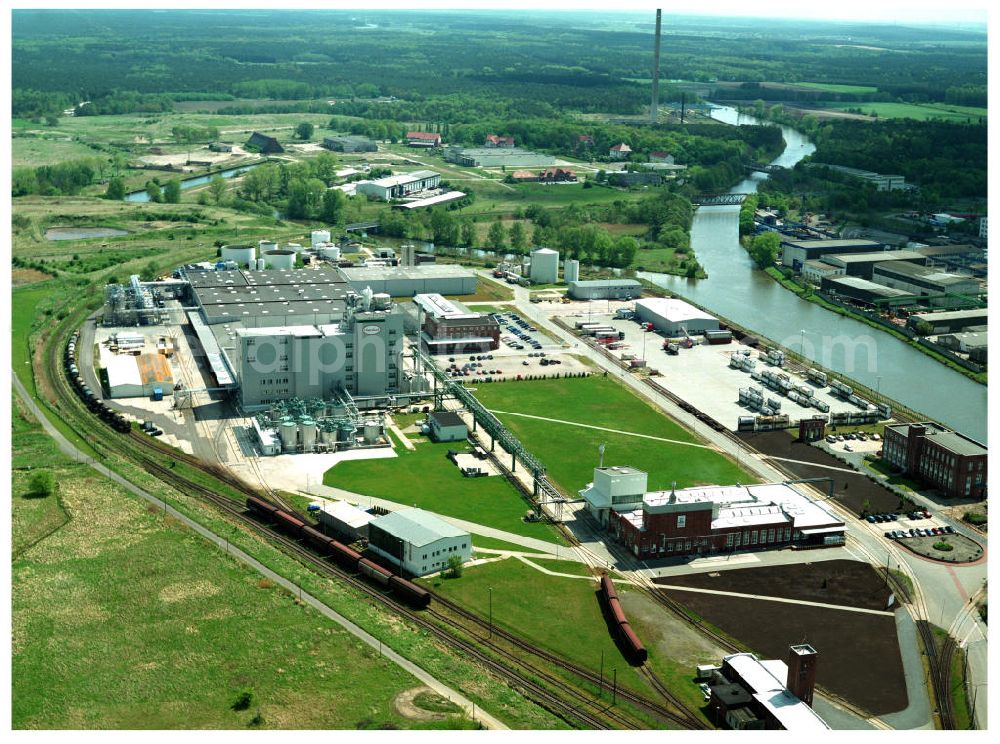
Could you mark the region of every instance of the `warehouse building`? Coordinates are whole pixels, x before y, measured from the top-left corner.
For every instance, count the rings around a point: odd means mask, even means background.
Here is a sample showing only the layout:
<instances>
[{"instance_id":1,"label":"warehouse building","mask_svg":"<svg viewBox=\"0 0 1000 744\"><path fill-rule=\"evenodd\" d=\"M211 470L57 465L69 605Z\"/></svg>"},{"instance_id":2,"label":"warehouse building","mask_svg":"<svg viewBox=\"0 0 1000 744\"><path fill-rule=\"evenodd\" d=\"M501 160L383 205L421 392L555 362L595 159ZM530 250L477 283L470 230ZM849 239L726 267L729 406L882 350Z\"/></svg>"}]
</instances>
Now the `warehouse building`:
<instances>
[{"instance_id":1,"label":"warehouse building","mask_svg":"<svg viewBox=\"0 0 1000 744\"><path fill-rule=\"evenodd\" d=\"M578 300L607 299L629 300L640 297L642 293L642 287L639 281L632 279L613 279L609 280L567 280L569 298ZM569 261L567 261L567 274L569 267Z\"/></svg>"},{"instance_id":2,"label":"warehouse building","mask_svg":"<svg viewBox=\"0 0 1000 744\"><path fill-rule=\"evenodd\" d=\"M458 414L452 411L438 411L429 413L427 418L430 430L431 439L435 442L452 442L457 441L464 442L468 437L468 429L466 424Z\"/></svg>"},{"instance_id":3,"label":"warehouse building","mask_svg":"<svg viewBox=\"0 0 1000 744\"><path fill-rule=\"evenodd\" d=\"M410 194L424 191L438 187L441 177L438 173L428 170L419 170L413 172L391 176L371 181L361 181L356 184L356 193L386 201L405 197Z\"/></svg>"},{"instance_id":4,"label":"warehouse building","mask_svg":"<svg viewBox=\"0 0 1000 744\"><path fill-rule=\"evenodd\" d=\"M254 131L244 147L255 149L264 154L274 154L283 153L284 149L280 144L276 138L264 135Z\"/></svg>"},{"instance_id":5,"label":"warehouse building","mask_svg":"<svg viewBox=\"0 0 1000 744\"><path fill-rule=\"evenodd\" d=\"M888 264L876 264L873 269L872 280L885 286L905 291L911 294L932 299L947 295L979 296L981 290L979 281L973 277L959 275L906 262L894 263Z\"/></svg>"},{"instance_id":6,"label":"warehouse building","mask_svg":"<svg viewBox=\"0 0 1000 744\"><path fill-rule=\"evenodd\" d=\"M423 313L420 336L422 349L432 354L473 354L499 349L500 325L494 317L485 313L473 312L457 301L449 300L438 294L417 294L413 301Z\"/></svg>"},{"instance_id":7,"label":"warehouse building","mask_svg":"<svg viewBox=\"0 0 1000 744\"><path fill-rule=\"evenodd\" d=\"M393 267L356 267L340 269L340 273L351 288L358 292L369 286L373 292L387 294L393 297L412 297L418 294L467 295L475 293L478 279L475 272L455 264L427 264L410 267L401 266Z\"/></svg>"},{"instance_id":8,"label":"warehouse building","mask_svg":"<svg viewBox=\"0 0 1000 744\"><path fill-rule=\"evenodd\" d=\"M100 366L105 370L110 398L151 397L158 389L160 395L171 393L174 383L169 363L164 355L157 353L142 353L137 356L130 353L114 353L102 344L100 348Z\"/></svg>"},{"instance_id":9,"label":"warehouse building","mask_svg":"<svg viewBox=\"0 0 1000 744\"><path fill-rule=\"evenodd\" d=\"M448 568L448 561L451 556L458 556L463 563L471 559L472 545L469 533L455 527L433 514L416 508L405 508L377 518L369 524L369 549L392 562L408 574L422 576L440 571Z\"/></svg>"},{"instance_id":10,"label":"warehouse building","mask_svg":"<svg viewBox=\"0 0 1000 744\"><path fill-rule=\"evenodd\" d=\"M822 277L821 284L821 292L848 298L862 304L871 305L879 304L906 305L916 304L917 298L903 290L891 288L859 277L844 276Z\"/></svg>"},{"instance_id":11,"label":"warehouse building","mask_svg":"<svg viewBox=\"0 0 1000 744\"><path fill-rule=\"evenodd\" d=\"M445 149L443 157L447 161L468 167L536 167L554 165L556 160L552 156L518 148L497 147L493 148L472 148L450 147Z\"/></svg>"},{"instance_id":12,"label":"warehouse building","mask_svg":"<svg viewBox=\"0 0 1000 744\"><path fill-rule=\"evenodd\" d=\"M786 730L800 732L816 732L829 730L829 726L812 708L818 655L815 649L806 643L789 647L787 664L780 660L761 660L754 654L747 652L733 654L723 657L722 665L712 676L709 683L710 694L709 707L715 710L715 720L724 720L731 730Z\"/></svg>"},{"instance_id":13,"label":"warehouse building","mask_svg":"<svg viewBox=\"0 0 1000 744\"><path fill-rule=\"evenodd\" d=\"M338 539L351 543L361 539L367 539L369 535L369 525L376 517L372 514L357 507L345 501L324 501L313 504L318 507L316 514L320 522Z\"/></svg>"},{"instance_id":14,"label":"warehouse building","mask_svg":"<svg viewBox=\"0 0 1000 744\"><path fill-rule=\"evenodd\" d=\"M927 257L915 251L903 250L890 250L853 254L841 254L824 256L821 261L829 266L842 269L841 274L849 276L858 276L862 278L871 280L873 271L876 265L884 264L888 265L893 262L905 262L915 265L924 266L927 262ZM803 276L807 271L803 269Z\"/></svg>"},{"instance_id":15,"label":"warehouse building","mask_svg":"<svg viewBox=\"0 0 1000 744\"><path fill-rule=\"evenodd\" d=\"M808 281L818 284L826 277L841 276L845 275L846 271L844 267L827 263L825 259L819 260L814 259L805 261L801 270L802 277Z\"/></svg>"},{"instance_id":16,"label":"warehouse building","mask_svg":"<svg viewBox=\"0 0 1000 744\"><path fill-rule=\"evenodd\" d=\"M637 171L620 171L607 174L608 183L615 186L659 186L663 181L663 176L657 172Z\"/></svg>"},{"instance_id":17,"label":"warehouse building","mask_svg":"<svg viewBox=\"0 0 1000 744\"><path fill-rule=\"evenodd\" d=\"M654 329L670 336L675 336L683 333L698 334L708 330L719 330L719 320L683 300L672 298L648 298L637 301L635 305L636 316L639 321L653 324Z\"/></svg>"},{"instance_id":18,"label":"warehouse building","mask_svg":"<svg viewBox=\"0 0 1000 744\"><path fill-rule=\"evenodd\" d=\"M988 333L984 331L977 331L973 332L964 332L940 335L937 340L938 344L948 349L964 353L971 354L977 353L982 354L987 347L988 341Z\"/></svg>"},{"instance_id":19,"label":"warehouse building","mask_svg":"<svg viewBox=\"0 0 1000 744\"><path fill-rule=\"evenodd\" d=\"M530 272L529 278L533 284L555 284L558 280L559 252L548 248L539 248L531 251Z\"/></svg>"},{"instance_id":20,"label":"warehouse building","mask_svg":"<svg viewBox=\"0 0 1000 744\"><path fill-rule=\"evenodd\" d=\"M889 463L911 477L918 478L933 488L940 489L947 497L985 499L987 495L988 452L984 445L959 433L947 429L933 422L921 422L908 424L886 425L884 433L883 458Z\"/></svg>"},{"instance_id":21,"label":"warehouse building","mask_svg":"<svg viewBox=\"0 0 1000 744\"><path fill-rule=\"evenodd\" d=\"M822 163L812 163L811 166L831 169L864 181L873 185L879 191L903 190L908 188L904 176L895 174L887 175L856 168Z\"/></svg>"},{"instance_id":22,"label":"warehouse building","mask_svg":"<svg viewBox=\"0 0 1000 744\"><path fill-rule=\"evenodd\" d=\"M922 323L930 324L931 330L930 335L959 331L974 326L986 326L988 322L988 313L987 308L966 310L911 314L908 320L908 325L914 329Z\"/></svg>"},{"instance_id":23,"label":"warehouse building","mask_svg":"<svg viewBox=\"0 0 1000 744\"><path fill-rule=\"evenodd\" d=\"M441 147L441 135L437 133L422 132L416 131L411 131L406 133L406 139L407 145L411 147L426 148Z\"/></svg>"},{"instance_id":24,"label":"warehouse building","mask_svg":"<svg viewBox=\"0 0 1000 744\"><path fill-rule=\"evenodd\" d=\"M359 152L377 152L377 144L372 140L366 137L350 135L337 136L324 138L322 146L328 150L348 153Z\"/></svg>"},{"instance_id":25,"label":"warehouse building","mask_svg":"<svg viewBox=\"0 0 1000 744\"><path fill-rule=\"evenodd\" d=\"M884 250L883 244L870 240L857 239L853 240L781 240L782 262L783 266L791 268L796 272L800 272L805 262L809 260L819 259L827 255L835 254L839 255L874 252Z\"/></svg>"}]
</instances>

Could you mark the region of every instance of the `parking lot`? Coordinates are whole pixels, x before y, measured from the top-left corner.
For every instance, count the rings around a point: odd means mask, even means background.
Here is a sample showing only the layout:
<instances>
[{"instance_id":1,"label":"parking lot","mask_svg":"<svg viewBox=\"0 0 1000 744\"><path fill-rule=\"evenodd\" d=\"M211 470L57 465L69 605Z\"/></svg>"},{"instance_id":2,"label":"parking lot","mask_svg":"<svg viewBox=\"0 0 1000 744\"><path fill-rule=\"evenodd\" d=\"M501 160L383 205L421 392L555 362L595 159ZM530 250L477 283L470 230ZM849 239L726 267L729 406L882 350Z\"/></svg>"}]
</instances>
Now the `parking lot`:
<instances>
[{"instance_id":1,"label":"parking lot","mask_svg":"<svg viewBox=\"0 0 1000 744\"><path fill-rule=\"evenodd\" d=\"M869 434L860 432L845 434L831 434L826 436L826 441L831 451L838 452L852 452L866 454L878 452L882 447L882 439L877 433Z\"/></svg>"},{"instance_id":2,"label":"parking lot","mask_svg":"<svg viewBox=\"0 0 1000 744\"><path fill-rule=\"evenodd\" d=\"M919 509L908 513L882 513L870 514L864 517L865 521L883 530L883 536L889 539L900 540L915 538L955 535L955 530L949 525L940 524L927 510Z\"/></svg>"},{"instance_id":3,"label":"parking lot","mask_svg":"<svg viewBox=\"0 0 1000 744\"><path fill-rule=\"evenodd\" d=\"M624 338L608 346L618 358L645 359L647 368L658 372L653 381L731 429L736 430L739 416L755 415L759 413L739 403L739 389L752 386L761 389L765 399L772 399L780 404L779 414L787 414L792 421L822 414L817 408L803 406L752 379L749 373L729 367L730 355L735 351L748 351L757 364L757 369L781 369L772 367L759 357L758 352L735 342L713 345L705 344L700 336L693 337L695 344L690 348L680 348L676 355L668 354L664 347L667 337L659 332L644 330L637 322L614 317L616 308L631 308L631 303L574 303L553 308L552 313L572 328L579 321L605 324L623 333ZM787 373L795 384L808 385L814 398L827 404L830 412L858 412L856 406L832 394L831 388L818 386L795 374ZM602 312L594 312L597 305ZM579 343L587 343L584 336Z\"/></svg>"}]
</instances>

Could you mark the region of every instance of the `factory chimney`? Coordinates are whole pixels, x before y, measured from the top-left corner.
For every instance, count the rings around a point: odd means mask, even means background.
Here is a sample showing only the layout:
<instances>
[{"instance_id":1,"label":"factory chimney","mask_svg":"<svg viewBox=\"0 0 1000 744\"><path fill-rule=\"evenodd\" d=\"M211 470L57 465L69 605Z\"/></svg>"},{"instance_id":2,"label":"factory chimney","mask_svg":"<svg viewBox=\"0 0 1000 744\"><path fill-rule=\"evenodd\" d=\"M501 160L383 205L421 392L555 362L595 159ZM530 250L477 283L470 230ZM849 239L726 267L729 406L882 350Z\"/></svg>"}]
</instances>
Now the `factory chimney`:
<instances>
[{"instance_id":1,"label":"factory chimney","mask_svg":"<svg viewBox=\"0 0 1000 744\"><path fill-rule=\"evenodd\" d=\"M657 9L656 14L655 39L654 46L654 59L652 71L652 95L650 115L650 120L654 125L657 121L658 115L659 72L660 62L661 26L661 9Z\"/></svg>"}]
</instances>

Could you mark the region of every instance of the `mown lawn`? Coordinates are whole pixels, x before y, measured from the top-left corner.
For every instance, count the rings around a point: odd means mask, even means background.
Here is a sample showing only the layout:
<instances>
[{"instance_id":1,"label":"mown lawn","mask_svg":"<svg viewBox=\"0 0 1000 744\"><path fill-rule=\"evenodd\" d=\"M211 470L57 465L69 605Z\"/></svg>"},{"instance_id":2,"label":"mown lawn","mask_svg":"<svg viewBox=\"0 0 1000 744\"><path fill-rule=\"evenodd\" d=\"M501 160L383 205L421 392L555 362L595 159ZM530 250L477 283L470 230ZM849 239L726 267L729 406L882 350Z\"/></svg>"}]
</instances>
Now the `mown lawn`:
<instances>
[{"instance_id":1,"label":"mown lawn","mask_svg":"<svg viewBox=\"0 0 1000 744\"><path fill-rule=\"evenodd\" d=\"M166 520L106 480L58 453L37 427L15 414L12 501L15 548L45 527L47 536L20 553L12 564L12 724L15 729L135 729L247 728L259 712L263 728L413 728L465 726L461 719L438 723L405 719L391 703L397 694L420 683L291 596L222 554L171 519ZM56 496L25 500L25 460L30 458L34 467L47 467L59 474L58 498L65 506L65 524L52 531L39 507L61 510ZM252 704L245 710L231 709L238 693L251 690Z\"/></svg>"},{"instance_id":2,"label":"mown lawn","mask_svg":"<svg viewBox=\"0 0 1000 744\"><path fill-rule=\"evenodd\" d=\"M856 103L844 103L828 104L828 108L840 110L856 108L869 115L876 115L880 118L909 118L921 121L933 119L963 123L969 120L976 123L980 117L987 118L987 109L946 104L917 104L886 102L870 102Z\"/></svg>"},{"instance_id":3,"label":"mown lawn","mask_svg":"<svg viewBox=\"0 0 1000 744\"><path fill-rule=\"evenodd\" d=\"M756 479L723 454L712 450L508 414L521 413L695 443L700 443L695 435L647 404L615 381L599 376L559 379L501 383L480 387L476 395L488 409L506 412L496 414L546 466L550 475L568 492L575 493L592 480L593 470L598 464L598 446L606 443L604 465L631 465L649 472L649 489L668 489L674 481L679 488L703 484L753 483Z\"/></svg>"},{"instance_id":4,"label":"mown lawn","mask_svg":"<svg viewBox=\"0 0 1000 744\"><path fill-rule=\"evenodd\" d=\"M341 462L325 473L324 480L325 485L421 508L520 535L566 545L563 538L549 525L524 522L523 517L529 506L502 476L466 478L446 456L450 448L462 449L460 443L425 443L417 443L414 452L398 446L396 458Z\"/></svg>"}]
</instances>

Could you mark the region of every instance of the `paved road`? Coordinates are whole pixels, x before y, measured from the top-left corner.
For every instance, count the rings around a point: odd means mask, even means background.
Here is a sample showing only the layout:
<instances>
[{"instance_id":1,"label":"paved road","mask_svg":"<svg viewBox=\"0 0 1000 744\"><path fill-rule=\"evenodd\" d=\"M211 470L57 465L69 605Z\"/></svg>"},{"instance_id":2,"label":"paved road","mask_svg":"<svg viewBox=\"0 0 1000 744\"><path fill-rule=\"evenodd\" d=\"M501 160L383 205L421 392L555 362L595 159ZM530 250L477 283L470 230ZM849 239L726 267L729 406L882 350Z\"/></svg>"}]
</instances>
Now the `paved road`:
<instances>
[{"instance_id":1,"label":"paved road","mask_svg":"<svg viewBox=\"0 0 1000 744\"><path fill-rule=\"evenodd\" d=\"M802 605L844 611L885 616L894 616L893 612L819 602L772 596L743 593L723 590L710 589L668 584L657 584L658 588L686 592L717 595L798 605Z\"/></svg>"},{"instance_id":2,"label":"paved road","mask_svg":"<svg viewBox=\"0 0 1000 744\"><path fill-rule=\"evenodd\" d=\"M417 665L391 649L382 645L381 641L290 581L270 569L238 548L229 544L228 539L217 535L106 467L76 448L44 416L19 379L12 374L14 385L19 396L41 424L48 435L54 439L62 452L87 465L132 493L154 505L233 557L294 594L321 614L339 625L363 642L373 648L439 694L458 704L475 720L492 729L508 729L504 724L478 707L458 691L444 684Z\"/></svg>"},{"instance_id":3,"label":"paved road","mask_svg":"<svg viewBox=\"0 0 1000 744\"><path fill-rule=\"evenodd\" d=\"M692 442L666 438L645 434L626 431L582 423L522 413L489 409L492 413L497 414L522 417L584 428L597 430L665 442L680 445L708 449L714 449L708 445Z\"/></svg>"}]
</instances>

